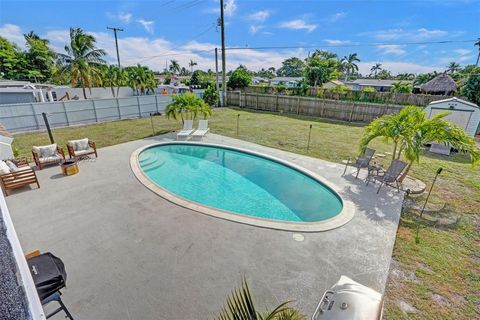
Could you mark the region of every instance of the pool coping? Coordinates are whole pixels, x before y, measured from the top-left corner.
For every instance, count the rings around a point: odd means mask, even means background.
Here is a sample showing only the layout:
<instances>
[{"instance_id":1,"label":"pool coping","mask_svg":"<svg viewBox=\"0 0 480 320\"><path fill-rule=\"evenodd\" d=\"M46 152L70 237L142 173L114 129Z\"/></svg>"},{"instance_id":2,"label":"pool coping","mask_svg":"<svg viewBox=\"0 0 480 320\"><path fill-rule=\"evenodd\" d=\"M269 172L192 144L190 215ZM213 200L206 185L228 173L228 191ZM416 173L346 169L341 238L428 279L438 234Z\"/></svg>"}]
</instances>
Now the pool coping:
<instances>
[{"instance_id":1,"label":"pool coping","mask_svg":"<svg viewBox=\"0 0 480 320\"><path fill-rule=\"evenodd\" d=\"M183 207L200 213L230 221L271 229L298 232L318 232L331 230L342 226L350 221L355 215L355 204L344 196L341 188L320 175L298 165L286 160L259 152L242 148L215 143L208 143L193 141L168 141L154 143L137 149L130 155L130 166L136 178L146 187L150 190L168 201ZM266 219L245 215L207 206L188 200L169 191L161 187L146 176L140 166L138 157L141 152L152 147L164 145L175 145L173 144L198 145L210 147L217 147L242 152L274 161L303 173L334 191L341 200L343 204L342 211L334 217L324 220L316 222L292 222Z\"/></svg>"}]
</instances>

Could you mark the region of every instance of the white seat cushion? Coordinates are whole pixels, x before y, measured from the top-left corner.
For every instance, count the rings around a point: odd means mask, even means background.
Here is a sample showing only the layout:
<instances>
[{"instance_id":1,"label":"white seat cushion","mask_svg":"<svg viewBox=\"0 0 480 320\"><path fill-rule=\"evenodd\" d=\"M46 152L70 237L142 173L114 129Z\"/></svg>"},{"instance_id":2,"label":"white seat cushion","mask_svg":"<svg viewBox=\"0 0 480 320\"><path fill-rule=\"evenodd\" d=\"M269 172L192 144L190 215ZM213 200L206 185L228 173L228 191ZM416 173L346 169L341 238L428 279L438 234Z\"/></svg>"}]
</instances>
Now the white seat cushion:
<instances>
[{"instance_id":1,"label":"white seat cushion","mask_svg":"<svg viewBox=\"0 0 480 320\"><path fill-rule=\"evenodd\" d=\"M83 150L75 151L75 156L80 156L88 154L94 153L94 149L92 148L88 148L87 150Z\"/></svg>"},{"instance_id":2,"label":"white seat cushion","mask_svg":"<svg viewBox=\"0 0 480 320\"><path fill-rule=\"evenodd\" d=\"M63 159L62 158L60 155L56 154L52 156L39 158L40 163L55 162L59 162Z\"/></svg>"},{"instance_id":3,"label":"white seat cushion","mask_svg":"<svg viewBox=\"0 0 480 320\"><path fill-rule=\"evenodd\" d=\"M6 174L10 173L10 169L6 163L2 160L0 160L0 174Z\"/></svg>"}]
</instances>

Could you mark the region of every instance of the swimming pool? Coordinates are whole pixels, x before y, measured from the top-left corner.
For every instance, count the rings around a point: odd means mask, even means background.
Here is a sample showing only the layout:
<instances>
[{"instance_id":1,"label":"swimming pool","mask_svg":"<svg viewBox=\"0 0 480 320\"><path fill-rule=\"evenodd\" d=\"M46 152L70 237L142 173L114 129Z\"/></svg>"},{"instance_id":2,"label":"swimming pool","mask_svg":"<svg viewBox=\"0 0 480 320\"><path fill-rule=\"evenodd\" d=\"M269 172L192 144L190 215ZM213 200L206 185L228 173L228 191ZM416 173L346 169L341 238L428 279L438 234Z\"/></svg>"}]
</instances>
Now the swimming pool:
<instances>
[{"instance_id":1,"label":"swimming pool","mask_svg":"<svg viewBox=\"0 0 480 320\"><path fill-rule=\"evenodd\" d=\"M186 142L178 142L153 145L137 151L132 158L132 167L137 167L134 171L139 179L151 189L170 200L195 210L228 219L257 225L285 229L292 229L292 225L318 224L326 221L330 222L344 210L344 203L337 193L310 173L292 164L260 154L244 150L221 146Z\"/></svg>"}]
</instances>

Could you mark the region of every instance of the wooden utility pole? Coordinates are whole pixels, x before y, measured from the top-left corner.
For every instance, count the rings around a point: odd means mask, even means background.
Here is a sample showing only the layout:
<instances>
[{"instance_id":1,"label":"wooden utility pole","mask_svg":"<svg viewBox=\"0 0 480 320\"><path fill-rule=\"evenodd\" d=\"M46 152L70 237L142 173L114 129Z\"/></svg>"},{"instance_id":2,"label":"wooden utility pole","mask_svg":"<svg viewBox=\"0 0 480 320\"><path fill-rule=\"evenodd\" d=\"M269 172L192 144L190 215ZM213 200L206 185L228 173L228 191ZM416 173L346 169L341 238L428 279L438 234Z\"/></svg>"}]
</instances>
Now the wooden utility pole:
<instances>
[{"instance_id":1,"label":"wooden utility pole","mask_svg":"<svg viewBox=\"0 0 480 320\"><path fill-rule=\"evenodd\" d=\"M221 31L222 61L222 107L226 106L226 70L225 39L225 34L224 13L224 0L220 0L220 17Z\"/></svg>"},{"instance_id":2,"label":"wooden utility pole","mask_svg":"<svg viewBox=\"0 0 480 320\"><path fill-rule=\"evenodd\" d=\"M113 30L114 34L116 49L118 65L119 69L121 67L119 53L118 41L117 36L117 31L124 31L123 29L114 27L107 27L107 29L112 30Z\"/></svg>"}]
</instances>

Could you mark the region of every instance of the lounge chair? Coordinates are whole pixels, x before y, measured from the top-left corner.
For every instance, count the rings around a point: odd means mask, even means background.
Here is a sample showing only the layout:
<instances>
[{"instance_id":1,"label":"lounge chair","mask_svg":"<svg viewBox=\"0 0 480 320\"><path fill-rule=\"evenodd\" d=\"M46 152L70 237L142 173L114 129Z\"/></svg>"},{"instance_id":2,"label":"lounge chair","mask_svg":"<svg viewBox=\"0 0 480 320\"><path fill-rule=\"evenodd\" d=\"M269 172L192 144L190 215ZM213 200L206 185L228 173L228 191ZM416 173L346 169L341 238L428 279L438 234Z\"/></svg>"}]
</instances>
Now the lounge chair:
<instances>
[{"instance_id":1,"label":"lounge chair","mask_svg":"<svg viewBox=\"0 0 480 320\"><path fill-rule=\"evenodd\" d=\"M364 168L368 168L371 160L376 150L367 147L363 155L358 157L355 162L351 162L351 159L349 158L346 163L344 171L342 175L345 175L348 166L351 166L357 168L357 172L355 178L357 178L361 169Z\"/></svg>"},{"instance_id":2,"label":"lounge chair","mask_svg":"<svg viewBox=\"0 0 480 320\"><path fill-rule=\"evenodd\" d=\"M60 162L65 159L64 152L62 148L57 146L57 144L50 144L52 145L38 146L32 146L32 153L34 161L37 167L41 170L48 165L61 163Z\"/></svg>"},{"instance_id":3,"label":"lounge chair","mask_svg":"<svg viewBox=\"0 0 480 320\"><path fill-rule=\"evenodd\" d=\"M193 120L184 120L183 129L179 132L177 134L177 140L181 138L186 139L191 135L194 130L193 129Z\"/></svg>"},{"instance_id":4,"label":"lounge chair","mask_svg":"<svg viewBox=\"0 0 480 320\"><path fill-rule=\"evenodd\" d=\"M5 162L0 160L0 184L2 189L5 196L8 196L8 189L14 189L26 186L32 184L36 184L39 189L40 187L35 171L29 166L27 160L9 161Z\"/></svg>"},{"instance_id":5,"label":"lounge chair","mask_svg":"<svg viewBox=\"0 0 480 320\"><path fill-rule=\"evenodd\" d=\"M197 138L201 139L202 138L209 132L208 121L209 120L200 120L198 125L198 129L192 134L193 138Z\"/></svg>"},{"instance_id":6,"label":"lounge chair","mask_svg":"<svg viewBox=\"0 0 480 320\"><path fill-rule=\"evenodd\" d=\"M367 176L367 186L372 178L376 181L382 182L381 183L377 191L377 195L384 184L389 185L393 187L394 182L398 191L400 191L400 187L398 179L403 171L406 167L408 163L398 160L393 160L392 162L386 171L377 173L377 174Z\"/></svg>"},{"instance_id":7,"label":"lounge chair","mask_svg":"<svg viewBox=\"0 0 480 320\"><path fill-rule=\"evenodd\" d=\"M68 151L70 158L72 158L76 160L80 158L86 157L90 155L95 155L95 157L98 157L95 142L88 139L89 138L83 138L85 139L73 140L68 141L67 146Z\"/></svg>"}]
</instances>

